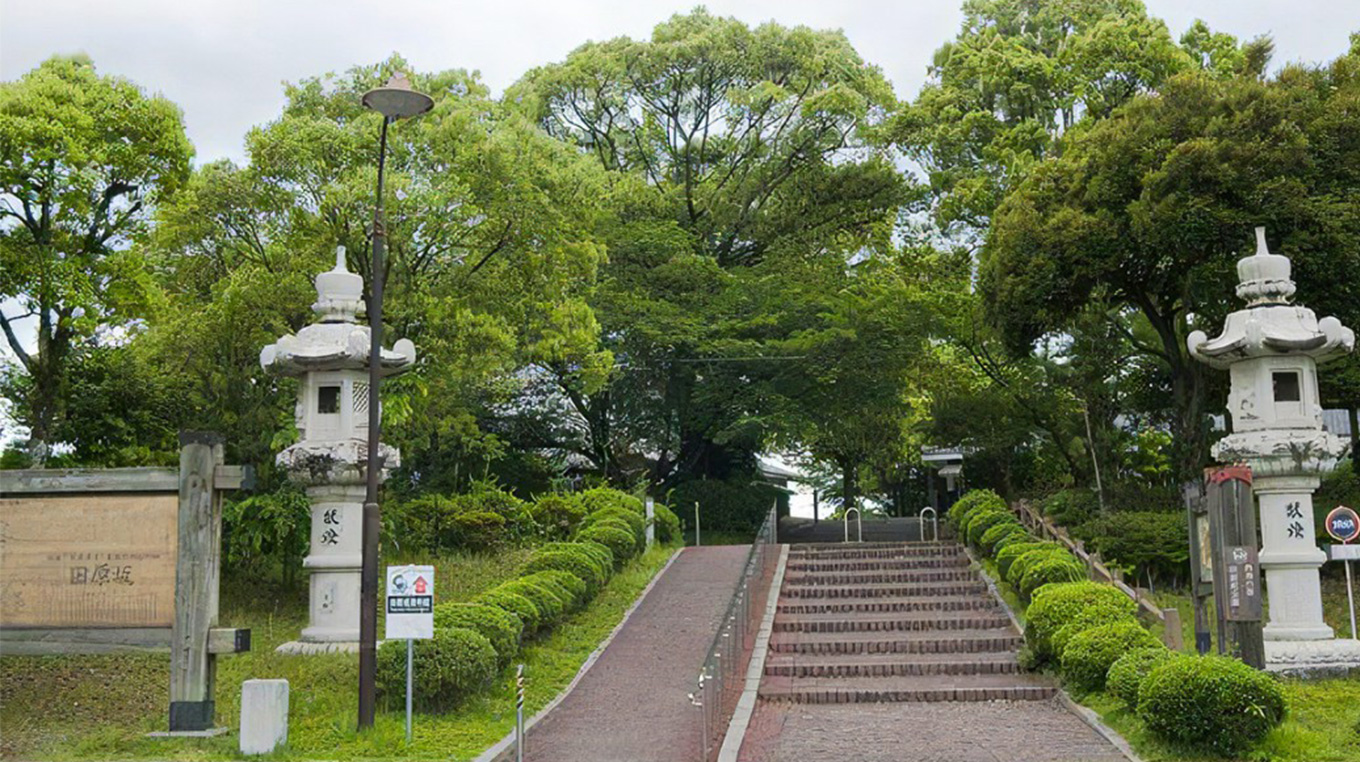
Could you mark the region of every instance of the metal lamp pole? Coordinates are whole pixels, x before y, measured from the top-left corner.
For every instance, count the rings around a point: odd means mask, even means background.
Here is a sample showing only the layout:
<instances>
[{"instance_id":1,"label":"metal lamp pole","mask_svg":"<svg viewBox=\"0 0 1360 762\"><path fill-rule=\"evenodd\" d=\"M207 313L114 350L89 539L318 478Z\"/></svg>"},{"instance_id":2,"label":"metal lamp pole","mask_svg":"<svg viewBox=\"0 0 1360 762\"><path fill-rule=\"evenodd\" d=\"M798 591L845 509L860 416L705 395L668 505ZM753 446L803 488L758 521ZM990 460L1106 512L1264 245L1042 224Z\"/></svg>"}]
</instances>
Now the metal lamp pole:
<instances>
[{"instance_id":1,"label":"metal lamp pole","mask_svg":"<svg viewBox=\"0 0 1360 762\"><path fill-rule=\"evenodd\" d=\"M383 114L379 145L377 195L374 212L368 313L371 337L369 363L367 467L366 496L362 514L362 545L358 727L372 727L375 716L376 634L380 512L378 494L382 462L379 452L381 418L379 395L381 375L382 323L385 240L383 188L388 125L400 118L415 116L430 110L434 102L429 96L412 90L405 76L398 72L384 86L367 92L362 98L362 105Z\"/></svg>"}]
</instances>

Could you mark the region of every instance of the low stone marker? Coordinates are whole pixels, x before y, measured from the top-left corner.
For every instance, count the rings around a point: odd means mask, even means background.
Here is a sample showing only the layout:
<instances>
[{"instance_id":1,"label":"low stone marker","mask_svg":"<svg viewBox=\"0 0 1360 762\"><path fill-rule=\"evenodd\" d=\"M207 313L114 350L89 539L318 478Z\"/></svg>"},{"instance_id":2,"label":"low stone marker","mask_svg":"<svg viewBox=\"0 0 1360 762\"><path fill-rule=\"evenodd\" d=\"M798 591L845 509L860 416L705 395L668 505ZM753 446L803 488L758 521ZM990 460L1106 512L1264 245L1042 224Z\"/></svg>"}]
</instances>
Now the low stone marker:
<instances>
[{"instance_id":1,"label":"low stone marker","mask_svg":"<svg viewBox=\"0 0 1360 762\"><path fill-rule=\"evenodd\" d=\"M240 753L248 755L268 754L287 741L289 700L289 685L286 679L253 679L243 681L240 718Z\"/></svg>"}]
</instances>

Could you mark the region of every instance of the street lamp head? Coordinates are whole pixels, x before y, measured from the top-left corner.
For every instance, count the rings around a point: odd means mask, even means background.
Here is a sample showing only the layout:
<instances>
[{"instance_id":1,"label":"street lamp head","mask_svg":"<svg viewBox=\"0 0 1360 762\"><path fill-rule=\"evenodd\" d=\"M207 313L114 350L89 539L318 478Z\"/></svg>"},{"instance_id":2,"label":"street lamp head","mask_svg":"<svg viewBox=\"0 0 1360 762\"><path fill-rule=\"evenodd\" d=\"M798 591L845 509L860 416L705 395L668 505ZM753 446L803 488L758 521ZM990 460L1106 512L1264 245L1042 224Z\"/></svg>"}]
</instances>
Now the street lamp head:
<instances>
[{"instance_id":1,"label":"street lamp head","mask_svg":"<svg viewBox=\"0 0 1360 762\"><path fill-rule=\"evenodd\" d=\"M412 89L409 81L404 74L398 72L392 76L384 86L370 90L363 95L361 101L364 106L380 113L389 119L405 118L425 113L433 107L434 102L431 97Z\"/></svg>"}]
</instances>

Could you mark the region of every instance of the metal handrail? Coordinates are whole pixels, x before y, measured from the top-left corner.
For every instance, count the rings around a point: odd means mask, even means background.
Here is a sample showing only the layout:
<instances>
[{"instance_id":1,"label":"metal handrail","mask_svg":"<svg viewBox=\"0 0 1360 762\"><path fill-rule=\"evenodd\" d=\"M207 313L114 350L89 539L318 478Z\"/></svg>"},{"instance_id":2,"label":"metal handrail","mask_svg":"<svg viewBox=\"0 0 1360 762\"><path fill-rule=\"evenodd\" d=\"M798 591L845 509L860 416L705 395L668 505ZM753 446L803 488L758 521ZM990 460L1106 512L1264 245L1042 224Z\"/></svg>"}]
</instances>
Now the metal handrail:
<instances>
[{"instance_id":1,"label":"metal handrail","mask_svg":"<svg viewBox=\"0 0 1360 762\"><path fill-rule=\"evenodd\" d=\"M844 525L844 541L849 543L849 534L848 530L850 513L854 512L856 516L857 536L857 542L862 542L862 510L855 507L850 507L845 510L843 519Z\"/></svg>"},{"instance_id":2,"label":"metal handrail","mask_svg":"<svg viewBox=\"0 0 1360 762\"><path fill-rule=\"evenodd\" d=\"M932 524L932 534L933 536L931 541L938 542L939 540L938 515L936 509L930 506L925 506L920 512L918 516L920 527L921 540L925 542L925 536L924 532L926 512L930 512Z\"/></svg>"},{"instance_id":3,"label":"metal handrail","mask_svg":"<svg viewBox=\"0 0 1360 762\"><path fill-rule=\"evenodd\" d=\"M726 721L734 711L744 683L744 665L746 654L753 646L763 612L760 602L764 601L773 578L779 555L777 548L777 510L773 506L768 513L750 548L743 571L697 679L694 692L689 694L689 700L701 713L701 728L700 761L709 762L716 757L726 730Z\"/></svg>"}]
</instances>

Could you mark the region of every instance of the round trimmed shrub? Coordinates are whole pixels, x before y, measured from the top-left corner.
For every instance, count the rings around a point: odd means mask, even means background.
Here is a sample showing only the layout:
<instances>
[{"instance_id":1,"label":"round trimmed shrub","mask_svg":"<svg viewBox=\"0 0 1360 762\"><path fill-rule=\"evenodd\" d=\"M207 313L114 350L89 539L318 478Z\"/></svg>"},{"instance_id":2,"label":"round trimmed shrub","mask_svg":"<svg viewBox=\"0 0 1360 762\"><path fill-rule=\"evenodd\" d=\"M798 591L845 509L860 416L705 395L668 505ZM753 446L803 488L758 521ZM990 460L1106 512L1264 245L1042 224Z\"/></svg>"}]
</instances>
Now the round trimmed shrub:
<instances>
[{"instance_id":1,"label":"round trimmed shrub","mask_svg":"<svg viewBox=\"0 0 1360 762\"><path fill-rule=\"evenodd\" d=\"M577 529L586 516L586 509L579 499L570 495L555 494L540 498L531 509L531 514L541 534L548 537L566 539Z\"/></svg>"},{"instance_id":2,"label":"round trimmed shrub","mask_svg":"<svg viewBox=\"0 0 1360 762\"><path fill-rule=\"evenodd\" d=\"M452 537L456 546L473 550L485 550L492 549L504 543L508 536L505 516L489 511L469 511L453 515L450 520Z\"/></svg>"},{"instance_id":3,"label":"round trimmed shrub","mask_svg":"<svg viewBox=\"0 0 1360 762\"><path fill-rule=\"evenodd\" d=\"M989 511L980 512L969 519L967 537L969 544L980 547L983 535L993 527L1006 524L1019 525L1018 519L1008 511Z\"/></svg>"},{"instance_id":4,"label":"round trimmed shrub","mask_svg":"<svg viewBox=\"0 0 1360 762\"><path fill-rule=\"evenodd\" d=\"M1061 673L1064 679L1071 687L1080 692L1093 692L1103 688L1109 668L1119 657L1136 648L1160 646L1160 642L1137 621L1123 621L1087 629L1074 636L1061 654Z\"/></svg>"},{"instance_id":5,"label":"round trimmed shrub","mask_svg":"<svg viewBox=\"0 0 1360 762\"><path fill-rule=\"evenodd\" d=\"M977 544L984 553L989 556L993 554L995 544L1001 539L1014 533L1018 533L1028 536L1026 531L1017 520L997 522L982 533Z\"/></svg>"},{"instance_id":6,"label":"round trimmed shrub","mask_svg":"<svg viewBox=\"0 0 1360 762\"><path fill-rule=\"evenodd\" d=\"M642 501L630 494L619 490L605 487L598 487L577 494L588 514L602 509L617 508L642 516L645 514L645 507Z\"/></svg>"},{"instance_id":7,"label":"round trimmed shrub","mask_svg":"<svg viewBox=\"0 0 1360 762\"><path fill-rule=\"evenodd\" d=\"M1135 616L1121 609L1110 607L1095 606L1083 609L1053 634L1050 641L1051 654L1061 654L1071 639L1078 634L1094 627L1124 621L1137 621Z\"/></svg>"},{"instance_id":8,"label":"round trimmed shrub","mask_svg":"<svg viewBox=\"0 0 1360 762\"><path fill-rule=\"evenodd\" d=\"M967 492L946 511L946 519L957 528L961 528L965 515L975 508L982 507L986 508L1005 509L1006 505L1004 500L994 491L986 489L974 489Z\"/></svg>"},{"instance_id":9,"label":"round trimmed shrub","mask_svg":"<svg viewBox=\"0 0 1360 762\"><path fill-rule=\"evenodd\" d=\"M681 524L677 515L665 505L659 504L654 504L654 515L655 537L660 544L668 544L679 541L682 536Z\"/></svg>"},{"instance_id":10,"label":"round trimmed shrub","mask_svg":"<svg viewBox=\"0 0 1360 762\"><path fill-rule=\"evenodd\" d=\"M1073 558L1065 548L1056 545L1031 550L1023 554L1012 563L1008 572L1006 580L1016 591L1020 590L1023 579L1029 568L1038 562L1052 558Z\"/></svg>"},{"instance_id":11,"label":"round trimmed shrub","mask_svg":"<svg viewBox=\"0 0 1360 762\"><path fill-rule=\"evenodd\" d=\"M580 578L566 571L560 570L543 570L521 576L526 580L541 580L568 595L570 599L569 611L580 610L590 599L586 583Z\"/></svg>"},{"instance_id":12,"label":"round trimmed shrub","mask_svg":"<svg viewBox=\"0 0 1360 762\"><path fill-rule=\"evenodd\" d=\"M1035 538L1022 526L1018 526L1005 534L992 545L991 552L993 558L998 558L1002 550L1012 545L1036 542Z\"/></svg>"},{"instance_id":13,"label":"round trimmed shrub","mask_svg":"<svg viewBox=\"0 0 1360 762\"><path fill-rule=\"evenodd\" d=\"M1158 666L1143 680L1139 693L1138 714L1152 731L1167 740L1225 755L1231 755L1257 742L1282 721L1286 710L1285 699L1280 686L1272 677L1232 658L1220 656L1185 656Z\"/></svg>"},{"instance_id":14,"label":"round trimmed shrub","mask_svg":"<svg viewBox=\"0 0 1360 762\"><path fill-rule=\"evenodd\" d=\"M599 543L593 542L575 541L573 542L563 542L547 543L539 547L534 555L565 551L583 555L607 577L613 574L613 555L609 548Z\"/></svg>"},{"instance_id":15,"label":"round trimmed shrub","mask_svg":"<svg viewBox=\"0 0 1360 762\"><path fill-rule=\"evenodd\" d=\"M544 617L538 606L529 598L521 594L499 588L494 588L480 594L473 598L471 602L499 608L518 617L523 624L523 631L525 635L537 632L543 624Z\"/></svg>"},{"instance_id":16,"label":"round trimmed shrub","mask_svg":"<svg viewBox=\"0 0 1360 762\"><path fill-rule=\"evenodd\" d=\"M636 545L633 535L627 531L613 526L604 525L585 528L578 533L577 539L592 542L597 542L605 546L611 551L616 568L620 567L636 553Z\"/></svg>"},{"instance_id":17,"label":"round trimmed shrub","mask_svg":"<svg viewBox=\"0 0 1360 762\"><path fill-rule=\"evenodd\" d=\"M597 594L607 580L608 575L599 565L596 559L581 550L570 550L536 551L521 571L526 576L543 571L556 570L568 573L579 579L585 587L583 596L589 598Z\"/></svg>"},{"instance_id":18,"label":"round trimmed shrub","mask_svg":"<svg viewBox=\"0 0 1360 762\"><path fill-rule=\"evenodd\" d=\"M1028 599L1040 588L1048 584L1074 582L1085 578L1087 574L1086 566L1066 552L1040 560L1028 566L1017 589L1023 598Z\"/></svg>"},{"instance_id":19,"label":"round trimmed shrub","mask_svg":"<svg viewBox=\"0 0 1360 762\"><path fill-rule=\"evenodd\" d=\"M995 559L1001 576L1008 580L1010 567L1021 555L1030 551L1047 547L1060 548L1061 546L1056 543L1035 540L1031 542L1014 543L997 552Z\"/></svg>"},{"instance_id":20,"label":"round trimmed shrub","mask_svg":"<svg viewBox=\"0 0 1360 762\"><path fill-rule=\"evenodd\" d=\"M1090 581L1079 581L1070 583L1049 585L1035 592L1026 611L1025 639L1030 648L1040 660L1056 658L1061 652L1052 649L1052 639L1056 632L1084 612L1102 610L1129 618L1135 617L1137 608L1136 603L1114 587Z\"/></svg>"},{"instance_id":21,"label":"round trimmed shrub","mask_svg":"<svg viewBox=\"0 0 1360 762\"><path fill-rule=\"evenodd\" d=\"M498 666L504 666L510 662L518 651L524 627L519 617L500 608L484 604L466 603L444 603L434 608L434 621L436 629L463 628L472 630L487 638L496 653Z\"/></svg>"},{"instance_id":22,"label":"round trimmed shrub","mask_svg":"<svg viewBox=\"0 0 1360 762\"><path fill-rule=\"evenodd\" d=\"M588 528L594 526L607 524L623 526L633 533L636 544L640 547L645 545L646 519L643 515L623 508L611 507L590 512L582 523L582 528Z\"/></svg>"},{"instance_id":23,"label":"round trimmed shrub","mask_svg":"<svg viewBox=\"0 0 1360 762\"><path fill-rule=\"evenodd\" d=\"M496 674L497 654L489 640L472 629L454 627L435 630L433 638L414 641L413 654L414 698L423 711L440 711L454 707L470 696L489 688ZM392 640L382 644L377 651L376 689L379 698L389 700L405 696L406 674L406 645L404 641Z\"/></svg>"},{"instance_id":24,"label":"round trimmed shrub","mask_svg":"<svg viewBox=\"0 0 1360 762\"><path fill-rule=\"evenodd\" d=\"M1129 651L1114 662L1107 673L1106 686L1107 691L1121 700L1131 709L1137 710L1140 686L1151 672L1172 659L1181 658L1184 654L1164 648L1154 648L1150 647Z\"/></svg>"},{"instance_id":25,"label":"round trimmed shrub","mask_svg":"<svg viewBox=\"0 0 1360 762\"><path fill-rule=\"evenodd\" d=\"M546 630L558 623L565 614L571 604L570 596L563 590L559 590L541 580L530 580L522 578L503 583L496 588L521 595L531 600L541 613L540 628Z\"/></svg>"}]
</instances>

